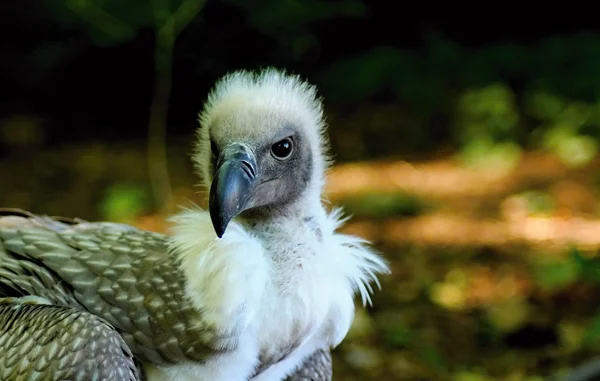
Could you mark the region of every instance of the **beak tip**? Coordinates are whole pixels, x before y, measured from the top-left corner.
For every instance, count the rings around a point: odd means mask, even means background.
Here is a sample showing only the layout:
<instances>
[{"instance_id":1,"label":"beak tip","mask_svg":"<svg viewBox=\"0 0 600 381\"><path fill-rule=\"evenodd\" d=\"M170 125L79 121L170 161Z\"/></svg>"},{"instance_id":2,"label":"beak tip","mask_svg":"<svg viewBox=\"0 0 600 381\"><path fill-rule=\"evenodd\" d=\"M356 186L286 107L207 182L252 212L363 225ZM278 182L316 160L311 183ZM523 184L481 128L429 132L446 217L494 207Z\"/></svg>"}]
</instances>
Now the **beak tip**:
<instances>
[{"instance_id":1,"label":"beak tip","mask_svg":"<svg viewBox=\"0 0 600 381\"><path fill-rule=\"evenodd\" d=\"M211 213L211 217L213 225L213 228L218 238L222 238L226 229L226 224L223 224L221 220L218 218L213 217L213 213Z\"/></svg>"}]
</instances>

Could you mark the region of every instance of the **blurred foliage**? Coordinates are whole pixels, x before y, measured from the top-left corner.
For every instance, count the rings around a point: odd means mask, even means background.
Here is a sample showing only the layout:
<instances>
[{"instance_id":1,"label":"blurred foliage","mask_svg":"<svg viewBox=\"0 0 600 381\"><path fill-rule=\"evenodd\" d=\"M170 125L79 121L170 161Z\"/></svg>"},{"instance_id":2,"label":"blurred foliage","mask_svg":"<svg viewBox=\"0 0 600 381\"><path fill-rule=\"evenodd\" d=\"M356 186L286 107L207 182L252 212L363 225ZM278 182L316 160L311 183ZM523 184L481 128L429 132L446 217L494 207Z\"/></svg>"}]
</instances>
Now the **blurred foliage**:
<instances>
[{"instance_id":1,"label":"blurred foliage","mask_svg":"<svg viewBox=\"0 0 600 381\"><path fill-rule=\"evenodd\" d=\"M65 28L71 28L84 29L91 39L100 46L108 46L125 42L134 38L139 29L151 27L154 23L151 9L146 1L130 1L126 2L116 1L76 0L48 0L44 3L60 25Z\"/></svg>"},{"instance_id":2,"label":"blurred foliage","mask_svg":"<svg viewBox=\"0 0 600 381\"><path fill-rule=\"evenodd\" d=\"M434 207L432 204L427 203L411 194L401 193L368 193L368 194L349 196L338 201L339 205L342 206L347 213L358 215L362 217L373 218L385 218L391 215L400 216L412 216L421 214Z\"/></svg>"},{"instance_id":3,"label":"blurred foliage","mask_svg":"<svg viewBox=\"0 0 600 381\"><path fill-rule=\"evenodd\" d=\"M149 196L147 190L143 187L125 183L117 183L108 188L104 199L101 205L102 214L106 220L115 221L121 221L125 223L133 223L136 218L148 212L147 208L149 204Z\"/></svg>"},{"instance_id":4,"label":"blurred foliage","mask_svg":"<svg viewBox=\"0 0 600 381\"><path fill-rule=\"evenodd\" d=\"M578 166L588 163L597 153L597 140L600 136L599 114L600 110L600 36L591 34L577 34L570 36L549 38L533 46L521 46L507 43L491 44L475 49L463 48L440 36L435 35L428 39L422 49L411 51L390 47L376 47L363 53L341 58L321 70L319 82L328 102L341 107L384 95L387 102L398 104L398 115L403 121L400 134L414 137L404 144L413 146L405 147L400 136L396 141L398 150L436 149L439 144L448 143L459 150L461 159L470 164L497 164L512 168L518 161L522 149L540 149L555 153L569 165ZM450 129L439 130L439 121L445 121Z\"/></svg>"},{"instance_id":5,"label":"blurred foliage","mask_svg":"<svg viewBox=\"0 0 600 381\"><path fill-rule=\"evenodd\" d=\"M151 1L133 0L128 1L106 0L46 0L45 4L58 23L64 28L83 29L93 42L104 47L123 43L135 38L140 30L151 29L160 30L171 22L175 27L180 29L186 26L187 22L183 20L171 20L175 16L182 18L178 13L184 13L186 19L192 20L201 4L205 1L191 0L155 0ZM173 38L177 36L177 31L170 37Z\"/></svg>"},{"instance_id":6,"label":"blurred foliage","mask_svg":"<svg viewBox=\"0 0 600 381\"><path fill-rule=\"evenodd\" d=\"M196 123L195 116L199 107L199 83L212 83L211 75L221 75L227 67L278 65L302 74L318 85L325 99L332 126L332 141L338 160L351 160L452 149L463 163L475 167L488 166L504 170L515 168L523 150L543 150L557 155L568 165L579 167L588 163L597 153L600 128L600 34L584 33L542 38L531 44L496 42L476 47L463 46L434 31L426 31L418 48L406 49L394 44L373 44L332 54L323 50L328 37L323 31L326 24L339 21L361 25L370 17L370 5L357 0L330 1L216 0L207 4L211 13L194 15L202 4L201 0L118 1L114 0L48 0L43 3L54 28L83 32L95 45L103 48L143 41L146 30L153 32L158 47L161 41L171 41L170 48L155 56L156 66L170 70L170 50L183 67L177 68L173 97L179 100L194 99L193 109L173 117L189 126ZM79 43L51 39L42 41L27 54L27 75L22 76L24 82L67 66L74 57L88 54ZM257 52L242 64L230 61L230 34L234 40L243 34L256 43ZM224 24L222 31L206 17L216 17L218 11L236 13L240 25ZM190 32L182 34L176 46L171 43L185 29ZM115 50L104 49L105 54L117 54ZM118 131L119 125L102 129ZM60 126L49 124L48 128L60 130Z\"/></svg>"},{"instance_id":7,"label":"blurred foliage","mask_svg":"<svg viewBox=\"0 0 600 381\"><path fill-rule=\"evenodd\" d=\"M317 54L320 47L318 39L313 30L315 23L336 18L355 18L364 17L366 11L364 6L360 1L354 0L329 1L317 0L260 0L256 1L238 0L224 0L224 3L232 5L242 10L247 17L246 21L248 25L265 35L273 39L276 43L272 47L279 50L290 60L301 60Z\"/></svg>"},{"instance_id":8,"label":"blurred foliage","mask_svg":"<svg viewBox=\"0 0 600 381\"><path fill-rule=\"evenodd\" d=\"M67 25L84 29L90 38L98 45L105 46L122 43L134 38L139 30L152 29L155 35L154 48L154 95L150 108L148 138L148 159L149 175L157 206L165 212L172 210L172 194L166 160L166 129L169 100L171 89L171 80L173 61L173 52L175 41L185 27L193 20L204 4L206 0L167 0L137 1L83 0L62 0L60 1L46 1L46 4L62 25Z\"/></svg>"},{"instance_id":9,"label":"blurred foliage","mask_svg":"<svg viewBox=\"0 0 600 381\"><path fill-rule=\"evenodd\" d=\"M520 147L513 141L518 127L519 115L516 106L513 92L507 86L500 84L493 84L477 90L468 90L463 93L458 101L457 107L456 128L457 139L463 147L461 154L467 164L476 164L481 161L484 166L506 166L511 169L517 164L520 157Z\"/></svg>"}]
</instances>

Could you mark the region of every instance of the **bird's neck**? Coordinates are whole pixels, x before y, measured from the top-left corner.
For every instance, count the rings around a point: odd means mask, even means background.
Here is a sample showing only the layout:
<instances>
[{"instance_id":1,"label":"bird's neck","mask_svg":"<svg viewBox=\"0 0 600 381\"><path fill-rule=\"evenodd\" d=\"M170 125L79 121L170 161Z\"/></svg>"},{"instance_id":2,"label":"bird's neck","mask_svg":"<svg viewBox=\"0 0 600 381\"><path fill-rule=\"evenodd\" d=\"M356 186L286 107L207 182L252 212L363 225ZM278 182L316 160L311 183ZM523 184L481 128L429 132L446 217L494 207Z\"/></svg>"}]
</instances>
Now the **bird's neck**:
<instances>
[{"instance_id":1,"label":"bird's neck","mask_svg":"<svg viewBox=\"0 0 600 381\"><path fill-rule=\"evenodd\" d=\"M269 241L269 238L276 237L290 237L290 243L300 240L311 239L321 241L321 225L322 217L325 213L320 198L303 195L303 196L291 203L283 205L272 206L266 206L246 211L240 216L239 221L250 232L264 241Z\"/></svg>"},{"instance_id":2,"label":"bird's neck","mask_svg":"<svg viewBox=\"0 0 600 381\"><path fill-rule=\"evenodd\" d=\"M306 199L289 205L284 209L279 208L270 212L255 213L244 217L240 222L249 233L261 243L270 271L268 288L272 293L269 298L276 300L287 301L296 305L301 305L299 301L295 299L298 295L310 294L314 286L320 284L323 268L319 264L323 261L322 256L327 252L322 248L327 238L324 233L323 224L325 212L320 200L310 200Z\"/></svg>"}]
</instances>

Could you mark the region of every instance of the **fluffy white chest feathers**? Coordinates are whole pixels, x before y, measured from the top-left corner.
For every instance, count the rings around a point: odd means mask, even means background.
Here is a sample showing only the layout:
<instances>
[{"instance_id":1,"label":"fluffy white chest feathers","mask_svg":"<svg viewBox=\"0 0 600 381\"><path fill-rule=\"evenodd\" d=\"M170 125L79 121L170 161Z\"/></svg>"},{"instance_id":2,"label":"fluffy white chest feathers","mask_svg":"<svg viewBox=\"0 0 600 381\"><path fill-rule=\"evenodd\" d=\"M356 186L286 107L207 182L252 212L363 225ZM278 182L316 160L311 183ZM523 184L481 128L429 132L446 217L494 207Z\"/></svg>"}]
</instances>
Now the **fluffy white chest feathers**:
<instances>
[{"instance_id":1,"label":"fluffy white chest feathers","mask_svg":"<svg viewBox=\"0 0 600 381\"><path fill-rule=\"evenodd\" d=\"M216 239L208 213L198 210L189 210L177 216L172 248L181 257L181 266L187 280L187 293L191 302L202 314L217 335L222 334L231 338L218 343L223 349L230 350L231 354L222 357L213 365L188 367L185 371L195 373L202 381L204 375L219 379L244 380L258 371L258 380L280 380L296 368L305 356L318 348L333 347L339 344L345 336L352 322L354 312L353 297L357 290L365 303L369 301L370 281L378 282L374 274L388 271L387 265L356 238L338 234L334 231L340 223L337 212L305 219L301 224L262 229L258 234L249 232L238 223L231 224L226 234L220 239ZM227 360L232 361L228 368L240 369L232 378L220 378L216 368L225 369ZM180 378L163 378L175 380Z\"/></svg>"}]
</instances>

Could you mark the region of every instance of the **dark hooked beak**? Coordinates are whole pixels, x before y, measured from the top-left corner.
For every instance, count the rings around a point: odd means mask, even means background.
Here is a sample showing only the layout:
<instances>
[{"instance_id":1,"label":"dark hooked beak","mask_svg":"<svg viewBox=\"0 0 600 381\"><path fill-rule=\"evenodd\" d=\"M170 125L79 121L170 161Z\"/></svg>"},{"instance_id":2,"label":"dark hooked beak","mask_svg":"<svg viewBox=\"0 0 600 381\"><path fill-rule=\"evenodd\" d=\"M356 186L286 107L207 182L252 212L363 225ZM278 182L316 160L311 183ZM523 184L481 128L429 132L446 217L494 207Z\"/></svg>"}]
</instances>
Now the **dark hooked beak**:
<instances>
[{"instance_id":1,"label":"dark hooked beak","mask_svg":"<svg viewBox=\"0 0 600 381\"><path fill-rule=\"evenodd\" d=\"M209 203L209 210L214 229L218 237L222 237L230 221L247 208L248 202L252 191L254 187L257 174L255 159L249 149L243 145L237 144L230 144L222 151L218 160L216 169L210 190Z\"/></svg>"}]
</instances>

